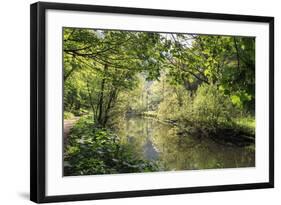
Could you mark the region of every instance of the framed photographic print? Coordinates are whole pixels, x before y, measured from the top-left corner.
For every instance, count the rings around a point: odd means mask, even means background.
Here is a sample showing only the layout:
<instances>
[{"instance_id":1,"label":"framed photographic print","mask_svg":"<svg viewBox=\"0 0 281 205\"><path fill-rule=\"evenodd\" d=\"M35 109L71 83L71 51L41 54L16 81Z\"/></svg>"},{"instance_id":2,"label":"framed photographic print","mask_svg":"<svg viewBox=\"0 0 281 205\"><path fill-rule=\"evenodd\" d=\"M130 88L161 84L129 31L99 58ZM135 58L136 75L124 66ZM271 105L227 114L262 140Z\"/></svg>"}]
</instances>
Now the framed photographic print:
<instances>
[{"instance_id":1,"label":"framed photographic print","mask_svg":"<svg viewBox=\"0 0 281 205\"><path fill-rule=\"evenodd\" d=\"M31 5L31 171L30 184L31 200L38 203L128 197L266 188L274 188L274 17L269 17L133 8L40 2Z\"/></svg>"}]
</instances>

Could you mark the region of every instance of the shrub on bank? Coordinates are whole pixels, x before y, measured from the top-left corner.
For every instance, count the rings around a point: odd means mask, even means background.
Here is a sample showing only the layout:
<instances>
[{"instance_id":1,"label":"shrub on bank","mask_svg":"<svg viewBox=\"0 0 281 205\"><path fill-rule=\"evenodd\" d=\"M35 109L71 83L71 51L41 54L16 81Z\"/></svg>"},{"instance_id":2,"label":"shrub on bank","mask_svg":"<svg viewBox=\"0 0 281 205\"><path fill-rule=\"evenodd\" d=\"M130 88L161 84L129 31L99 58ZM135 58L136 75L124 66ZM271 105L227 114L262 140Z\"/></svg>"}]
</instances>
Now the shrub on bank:
<instances>
[{"instance_id":1,"label":"shrub on bank","mask_svg":"<svg viewBox=\"0 0 281 205\"><path fill-rule=\"evenodd\" d=\"M174 93L166 97L165 101L161 102L158 112L158 118L165 119L174 122L181 127L183 133L187 132L187 133L200 136L200 137L204 136L216 138L222 140L229 139L238 141L242 138L248 142L253 142L255 131L254 117L252 117L242 112L240 108L234 106L229 97L220 92L216 85L201 85L192 96L189 91L181 92L180 98L183 103L179 103L179 99L178 94Z\"/></svg>"}]
</instances>

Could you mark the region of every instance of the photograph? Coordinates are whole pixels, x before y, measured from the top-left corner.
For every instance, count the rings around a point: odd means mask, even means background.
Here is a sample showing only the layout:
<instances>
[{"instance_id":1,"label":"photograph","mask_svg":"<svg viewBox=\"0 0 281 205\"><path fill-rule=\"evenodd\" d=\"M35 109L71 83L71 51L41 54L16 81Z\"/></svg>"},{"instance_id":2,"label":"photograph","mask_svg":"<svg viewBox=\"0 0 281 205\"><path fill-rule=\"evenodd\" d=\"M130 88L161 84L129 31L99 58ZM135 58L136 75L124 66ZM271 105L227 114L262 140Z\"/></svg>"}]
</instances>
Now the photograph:
<instances>
[{"instance_id":1,"label":"photograph","mask_svg":"<svg viewBox=\"0 0 281 205\"><path fill-rule=\"evenodd\" d=\"M63 176L96 175L177 171L255 167L255 36L244 36L184 33L121 30L90 28L63 27L62 37L63 101Z\"/></svg>"},{"instance_id":2,"label":"photograph","mask_svg":"<svg viewBox=\"0 0 281 205\"><path fill-rule=\"evenodd\" d=\"M39 203L75 201L184 194L241 190L274 188L274 16L253 15L249 12L234 14L221 10L213 13L202 10L179 10L171 8L130 7L101 5L41 2L30 5L30 200Z\"/></svg>"}]
</instances>

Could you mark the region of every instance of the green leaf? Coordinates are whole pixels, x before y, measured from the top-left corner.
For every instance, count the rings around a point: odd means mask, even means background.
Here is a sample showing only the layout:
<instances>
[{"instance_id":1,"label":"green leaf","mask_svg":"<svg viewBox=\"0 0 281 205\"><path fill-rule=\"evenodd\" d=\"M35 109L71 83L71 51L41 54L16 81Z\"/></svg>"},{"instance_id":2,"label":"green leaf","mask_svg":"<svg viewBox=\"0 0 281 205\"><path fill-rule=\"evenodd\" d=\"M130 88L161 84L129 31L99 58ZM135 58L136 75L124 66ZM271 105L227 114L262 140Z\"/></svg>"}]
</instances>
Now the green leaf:
<instances>
[{"instance_id":1,"label":"green leaf","mask_svg":"<svg viewBox=\"0 0 281 205\"><path fill-rule=\"evenodd\" d=\"M242 106L242 103L239 96L237 95L232 95L231 98L232 103L237 106L240 107Z\"/></svg>"}]
</instances>

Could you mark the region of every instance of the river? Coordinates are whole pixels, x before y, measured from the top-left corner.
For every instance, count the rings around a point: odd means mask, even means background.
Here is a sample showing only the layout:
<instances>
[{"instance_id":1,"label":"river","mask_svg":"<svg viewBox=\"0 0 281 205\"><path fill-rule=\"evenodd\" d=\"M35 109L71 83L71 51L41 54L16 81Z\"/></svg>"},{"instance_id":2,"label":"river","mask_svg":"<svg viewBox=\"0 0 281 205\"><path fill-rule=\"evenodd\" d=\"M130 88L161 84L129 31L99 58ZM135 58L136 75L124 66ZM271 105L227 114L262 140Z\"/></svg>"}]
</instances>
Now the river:
<instances>
[{"instance_id":1,"label":"river","mask_svg":"<svg viewBox=\"0 0 281 205\"><path fill-rule=\"evenodd\" d=\"M182 136L177 134L179 131L177 127L168 124L164 124L154 119L145 117L136 116L126 118L123 122L118 125L117 134L121 137L122 143L128 143L133 146L136 153L145 159L153 161L157 161L160 163L163 170L194 170L203 169L226 168L249 167L255 167L255 152L250 149L242 147L231 146L223 144L219 144L210 139L187 136Z\"/></svg>"}]
</instances>

